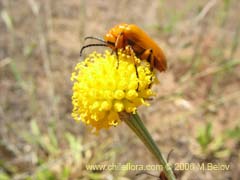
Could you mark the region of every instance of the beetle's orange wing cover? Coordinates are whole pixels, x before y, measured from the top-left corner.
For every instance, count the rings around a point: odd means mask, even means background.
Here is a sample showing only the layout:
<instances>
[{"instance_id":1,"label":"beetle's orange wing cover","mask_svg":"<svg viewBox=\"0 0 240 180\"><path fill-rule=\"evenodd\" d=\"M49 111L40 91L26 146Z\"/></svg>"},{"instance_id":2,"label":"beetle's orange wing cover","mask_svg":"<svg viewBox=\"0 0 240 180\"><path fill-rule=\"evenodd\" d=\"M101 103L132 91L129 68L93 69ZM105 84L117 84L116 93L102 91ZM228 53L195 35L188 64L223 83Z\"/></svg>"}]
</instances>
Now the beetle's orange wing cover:
<instances>
[{"instance_id":1,"label":"beetle's orange wing cover","mask_svg":"<svg viewBox=\"0 0 240 180\"><path fill-rule=\"evenodd\" d=\"M124 26L127 28L124 28L124 36L129 40L135 43L135 44L143 49L148 50L146 49L151 49L153 50L154 60L154 67L160 71L163 71L167 69L167 65L166 58L162 50L157 44L157 43L148 36L145 32L135 25L133 24L129 24L128 26Z\"/></svg>"}]
</instances>

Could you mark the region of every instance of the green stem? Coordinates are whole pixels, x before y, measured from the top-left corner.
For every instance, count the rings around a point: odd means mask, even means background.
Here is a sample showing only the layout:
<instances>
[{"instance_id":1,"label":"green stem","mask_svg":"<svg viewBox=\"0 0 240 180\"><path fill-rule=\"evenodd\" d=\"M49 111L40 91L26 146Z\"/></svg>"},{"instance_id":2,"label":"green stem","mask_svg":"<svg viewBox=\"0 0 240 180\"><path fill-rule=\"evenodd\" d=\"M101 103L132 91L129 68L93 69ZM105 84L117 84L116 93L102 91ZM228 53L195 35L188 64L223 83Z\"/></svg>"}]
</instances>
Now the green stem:
<instances>
[{"instance_id":1,"label":"green stem","mask_svg":"<svg viewBox=\"0 0 240 180\"><path fill-rule=\"evenodd\" d=\"M130 119L124 119L125 122L135 133L142 141L149 150L157 159L159 163L163 166L163 170L165 174L169 180L175 180L175 177L171 168L163 156L160 150L152 138L152 137L144 125L138 114L137 113L135 114L131 114Z\"/></svg>"}]
</instances>

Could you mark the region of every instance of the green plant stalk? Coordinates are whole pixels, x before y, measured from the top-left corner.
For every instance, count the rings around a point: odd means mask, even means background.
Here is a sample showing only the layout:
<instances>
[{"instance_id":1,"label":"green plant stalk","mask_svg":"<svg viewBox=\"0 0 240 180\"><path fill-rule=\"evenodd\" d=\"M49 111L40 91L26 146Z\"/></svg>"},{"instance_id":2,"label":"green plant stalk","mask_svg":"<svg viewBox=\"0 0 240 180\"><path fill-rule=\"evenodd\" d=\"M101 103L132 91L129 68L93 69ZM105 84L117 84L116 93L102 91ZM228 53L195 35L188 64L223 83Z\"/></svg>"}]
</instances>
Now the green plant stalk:
<instances>
[{"instance_id":1,"label":"green plant stalk","mask_svg":"<svg viewBox=\"0 0 240 180\"><path fill-rule=\"evenodd\" d=\"M144 125L138 114L136 113L137 114L132 114L128 117L131 119L128 119L124 118L124 121L135 133L142 141L148 149L157 159L159 163L163 166L163 170L165 174L169 180L174 180L176 179L171 168L164 157L163 156L160 150L152 138L152 137Z\"/></svg>"}]
</instances>

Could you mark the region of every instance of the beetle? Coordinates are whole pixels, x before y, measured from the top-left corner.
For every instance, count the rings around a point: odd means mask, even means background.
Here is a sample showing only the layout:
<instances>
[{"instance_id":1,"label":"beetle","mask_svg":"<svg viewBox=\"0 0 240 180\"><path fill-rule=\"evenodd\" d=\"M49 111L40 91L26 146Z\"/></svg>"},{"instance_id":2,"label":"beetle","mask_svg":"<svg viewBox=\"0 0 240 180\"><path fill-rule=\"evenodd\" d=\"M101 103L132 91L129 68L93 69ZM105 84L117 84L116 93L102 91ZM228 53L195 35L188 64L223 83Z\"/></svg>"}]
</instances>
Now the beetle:
<instances>
[{"instance_id":1,"label":"beetle","mask_svg":"<svg viewBox=\"0 0 240 180\"><path fill-rule=\"evenodd\" d=\"M149 37L145 32L136 25L134 24L130 24L122 23L118 25L117 25L110 29L106 35L104 36L104 40L95 37L89 36L85 38L85 40L90 39L94 39L99 41L103 43L101 44L90 44L83 46L80 52L80 56L85 48L92 46L105 46L110 47L113 51L117 52L118 50L119 49L124 48L129 45L138 58L147 60L150 64L152 69L154 68L160 71L164 71L167 69L167 65L166 58L162 49L158 46L156 42Z\"/></svg>"}]
</instances>

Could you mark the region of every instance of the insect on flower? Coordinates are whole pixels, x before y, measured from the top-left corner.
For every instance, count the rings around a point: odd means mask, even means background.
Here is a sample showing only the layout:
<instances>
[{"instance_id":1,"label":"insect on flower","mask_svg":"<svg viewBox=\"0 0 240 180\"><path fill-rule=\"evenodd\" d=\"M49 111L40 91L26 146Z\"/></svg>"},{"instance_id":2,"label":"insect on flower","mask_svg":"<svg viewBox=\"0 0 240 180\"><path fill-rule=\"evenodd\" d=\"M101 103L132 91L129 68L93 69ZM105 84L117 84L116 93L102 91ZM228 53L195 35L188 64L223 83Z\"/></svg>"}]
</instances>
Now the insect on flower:
<instances>
[{"instance_id":1,"label":"insect on flower","mask_svg":"<svg viewBox=\"0 0 240 180\"><path fill-rule=\"evenodd\" d=\"M121 121L125 119L124 113L131 114L136 113L138 107L142 105L149 105L148 99L155 95L154 91L150 88L152 82L156 77L155 73L150 70L149 63L145 62L136 64L132 63L142 61L134 55L133 57L126 55L125 50L122 49L118 51L118 57L114 54L113 54L108 50L103 54L95 52L92 53L87 56L84 61L79 62L74 69L70 80L73 82L73 90L72 101L73 107L72 116L74 120L83 122L91 127L90 129L94 132L98 132L102 129L107 129L113 126L117 126ZM119 68L115 68L118 61L119 63ZM139 77L136 76L136 68L138 72Z\"/></svg>"},{"instance_id":2,"label":"insect on flower","mask_svg":"<svg viewBox=\"0 0 240 180\"><path fill-rule=\"evenodd\" d=\"M133 24L129 24L124 23L117 25L109 30L109 32L105 35L104 40L99 38L94 37L90 36L84 38L86 39L84 40L91 39L97 40L101 42L101 44L89 44L82 47L80 52L80 56L85 48L92 46L105 46L109 47L114 51L117 53L118 50L121 49L125 48L126 46L130 46L133 51L139 59L146 60L150 63L152 69L154 68L160 71L164 71L167 69L167 65L166 58L162 50L157 44L154 40L153 40L141 29L137 26Z\"/></svg>"}]
</instances>

